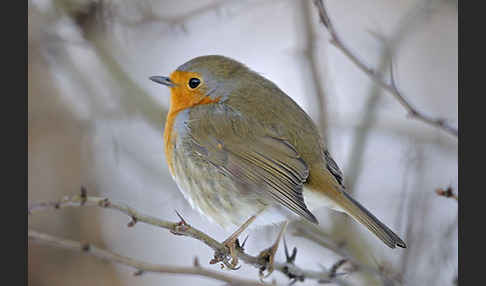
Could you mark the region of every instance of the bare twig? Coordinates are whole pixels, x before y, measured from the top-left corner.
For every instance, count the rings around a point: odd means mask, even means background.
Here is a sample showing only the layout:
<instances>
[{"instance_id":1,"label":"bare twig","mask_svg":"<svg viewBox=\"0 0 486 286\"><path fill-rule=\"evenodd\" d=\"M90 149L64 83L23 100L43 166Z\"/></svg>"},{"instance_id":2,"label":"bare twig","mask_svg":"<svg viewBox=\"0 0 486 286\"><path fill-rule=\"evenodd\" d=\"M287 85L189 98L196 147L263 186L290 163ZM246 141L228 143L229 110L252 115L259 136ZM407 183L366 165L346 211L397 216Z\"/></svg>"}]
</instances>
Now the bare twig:
<instances>
[{"instance_id":1,"label":"bare twig","mask_svg":"<svg viewBox=\"0 0 486 286\"><path fill-rule=\"evenodd\" d=\"M90 243L77 241L61 238L38 232L34 230L29 230L28 233L29 240L65 249L89 254L101 259L110 261L125 265L130 266L136 269L133 275L138 276L146 272L164 273L171 274L179 274L192 275L206 277L226 282L230 285L241 285L254 286L271 285L266 283L257 281L253 281L232 276L219 272L203 268L199 264L197 258L194 261L194 267L179 267L159 265L145 262L129 257L124 256L98 247Z\"/></svg>"},{"instance_id":2,"label":"bare twig","mask_svg":"<svg viewBox=\"0 0 486 286\"><path fill-rule=\"evenodd\" d=\"M378 116L377 112L379 107L380 102L385 92L379 85L372 84L365 102L359 125L354 132L354 138L345 172L345 176L346 187L349 193L355 192L355 185L365 169L364 151L371 138L371 131L376 124ZM377 40L381 42L381 55L374 71L377 74L384 75L389 68L393 72L393 55L397 54L400 47L404 40L420 27L427 18L423 7L425 4L421 2L411 6L397 21L397 25L390 34L391 36L386 38L379 33L370 32ZM387 264L386 260L378 262L362 250L367 248L368 243L362 240L359 235L348 235L346 239L348 254L353 257L362 264L371 265L378 269L379 278L383 281L390 281L390 279L381 266ZM342 216L332 216L332 227L330 231L334 235L341 233L353 233L356 231L355 226L350 220ZM368 280L374 278L366 274L363 278L367 279L368 283L379 283L377 281ZM391 81L394 82L394 74L391 72ZM393 274L390 276L397 276Z\"/></svg>"},{"instance_id":3,"label":"bare twig","mask_svg":"<svg viewBox=\"0 0 486 286\"><path fill-rule=\"evenodd\" d=\"M408 245L415 246L408 251L403 252L399 262L401 275L412 285L425 278L421 276L420 280L415 280L415 283L411 279L418 277L416 268L417 258L425 253L430 253L431 246L430 241L426 235L428 229L426 223L424 223L424 218L427 218L430 213L430 196L425 192L421 192L421 185L423 187L426 174L424 164L424 146L419 144L414 144L413 151L407 155L410 161L410 166L416 175L409 175L414 177L413 184L409 185L406 198L400 198L407 200L406 205L407 207L406 222L404 233L404 239L406 239ZM440 267L427 272L436 274L428 276L432 280L440 274L435 270L442 270Z\"/></svg>"},{"instance_id":4,"label":"bare twig","mask_svg":"<svg viewBox=\"0 0 486 286\"><path fill-rule=\"evenodd\" d=\"M116 21L124 25L134 27L151 23L156 23L158 22L167 24L171 26L180 26L184 31L186 30L185 23L188 20L205 13L210 11L214 11L218 12L223 6L228 4L228 3L232 4L232 1L221 0L223 1L217 1L215 2L188 12L181 15L173 16L165 16L157 15L154 11L152 4L147 4L143 2L136 6L142 14L140 19L135 20L131 20L124 18L120 17L116 17Z\"/></svg>"},{"instance_id":5,"label":"bare twig","mask_svg":"<svg viewBox=\"0 0 486 286\"><path fill-rule=\"evenodd\" d=\"M331 240L327 234L318 228L312 225L299 223L295 223L295 229L294 236L302 237L311 241L331 251L340 256L348 262L352 267L352 271L347 273L355 271L361 271L377 275L378 276L382 276L382 273L376 268L366 265L362 263L352 256L350 252L345 249L344 243L334 242L336 241ZM332 269L330 274L333 274ZM338 268L341 266L340 264ZM336 274L334 271L334 275Z\"/></svg>"},{"instance_id":6,"label":"bare twig","mask_svg":"<svg viewBox=\"0 0 486 286\"><path fill-rule=\"evenodd\" d=\"M343 258L343 259L338 260L336 263L335 262L331 268L330 273L331 271L330 275L331 277L335 277L339 274L337 272L339 268L341 268L348 260Z\"/></svg>"},{"instance_id":7,"label":"bare twig","mask_svg":"<svg viewBox=\"0 0 486 286\"><path fill-rule=\"evenodd\" d=\"M232 17L235 12L233 11L238 11L238 15L250 12L252 8L256 8L265 5L273 5L277 2L281 2L283 0L251 1L245 0L243 1L219 0L183 13L175 15L166 16L155 13L156 9L154 9L153 4L147 3L136 4L134 8L137 9L140 14L137 20L129 19L120 15L111 15L113 19L107 18L106 20L117 22L127 27L135 28L149 24L160 23L164 24L172 28L179 28L184 32L188 32L187 25L188 22L209 13L214 13L218 16Z\"/></svg>"},{"instance_id":8,"label":"bare twig","mask_svg":"<svg viewBox=\"0 0 486 286\"><path fill-rule=\"evenodd\" d=\"M144 121L157 130L159 129L167 112L167 110L144 90L124 69L122 64L117 60L116 55L118 51L109 45L109 38L102 33L106 30L102 19L107 16L105 12L110 4L105 1L92 1L75 9L72 9L62 1L55 1L56 9L65 13L72 21L80 31L82 38L77 39L76 45L82 45L86 48L92 50L96 55L99 62L104 68L103 72L106 72L107 79L112 80L115 86L121 87L116 90L121 108L125 114L131 115L140 115ZM85 71L81 69L71 57L64 57L64 62L60 62L52 68L67 68L69 73L74 73L74 78L79 82L79 78L83 79L83 89L89 89L88 95L94 95L99 92L94 87ZM56 51L59 52L67 53L69 44L74 44L61 36L56 35L64 44L57 47ZM93 100L92 108L96 110L99 108ZM51 57L54 65L58 57L55 53L55 57ZM90 97L90 99L96 99L96 97ZM70 66L65 66L67 62ZM114 116L119 114L113 113Z\"/></svg>"},{"instance_id":9,"label":"bare twig","mask_svg":"<svg viewBox=\"0 0 486 286\"><path fill-rule=\"evenodd\" d=\"M331 38L330 43L343 52L354 64L366 74L378 85L394 96L403 107L407 110L409 117L423 122L440 129L457 138L458 137L458 133L457 129L448 124L445 119L439 118L435 118L418 111L401 93L393 80L388 83L374 70L365 64L347 47L337 33L324 5L323 0L314 0L314 3L318 10L320 20L329 32Z\"/></svg>"},{"instance_id":10,"label":"bare twig","mask_svg":"<svg viewBox=\"0 0 486 286\"><path fill-rule=\"evenodd\" d=\"M343 242L336 242L330 239L329 235L317 227L309 224L296 224L294 235L300 237L307 239L329 250L342 257L342 258L334 263L330 270L330 276L334 277L338 275L342 275L343 273L337 273L337 269L344 268L343 265L348 265L344 273L348 274L355 272L367 273L379 278L381 281L385 281L383 285L395 285L394 283L400 280L401 274L391 270L382 263L380 263L375 260L376 267L362 263L349 251L345 248L346 244Z\"/></svg>"},{"instance_id":11,"label":"bare twig","mask_svg":"<svg viewBox=\"0 0 486 286\"><path fill-rule=\"evenodd\" d=\"M305 46L304 54L309 66L308 70L304 71L306 78L310 76L310 80L308 82L310 90L310 94L313 95L317 106L318 115L317 120L319 130L325 139L327 136L327 119L325 91L324 85L322 81L322 77L320 75L319 63L318 59L316 38L313 25L313 19L311 13L313 8L311 2L307 1L300 1L300 9L302 12L302 18L304 22L305 36L306 41Z\"/></svg>"},{"instance_id":12,"label":"bare twig","mask_svg":"<svg viewBox=\"0 0 486 286\"><path fill-rule=\"evenodd\" d=\"M43 202L32 204L28 209L28 214L32 215L39 212L49 210L57 210L70 207L92 206L113 209L129 216L131 220L140 223L145 223L167 229L173 234L191 237L202 242L215 251L215 259L223 263L228 263L228 259L231 258L229 249L223 244L201 231L193 227L183 220L179 222L172 222L163 220L147 215L143 214L132 208L126 205L112 202L108 198L88 196L84 194L70 197L65 197L58 201L50 202ZM320 271L306 270L299 267L292 263L284 263L274 262L274 270L281 272L288 277L302 277L306 279L311 279L319 281L331 281L340 285L348 285L345 281L337 277L331 278L329 271ZM236 249L236 255L243 261L261 270L268 268L268 261L257 256L252 256L246 253L241 249Z\"/></svg>"},{"instance_id":13,"label":"bare twig","mask_svg":"<svg viewBox=\"0 0 486 286\"><path fill-rule=\"evenodd\" d=\"M436 191L437 195L446 197L447 198L451 198L456 200L457 201L458 201L458 197L453 191L452 186L451 188L450 186L445 189L441 188L436 189Z\"/></svg>"}]
</instances>

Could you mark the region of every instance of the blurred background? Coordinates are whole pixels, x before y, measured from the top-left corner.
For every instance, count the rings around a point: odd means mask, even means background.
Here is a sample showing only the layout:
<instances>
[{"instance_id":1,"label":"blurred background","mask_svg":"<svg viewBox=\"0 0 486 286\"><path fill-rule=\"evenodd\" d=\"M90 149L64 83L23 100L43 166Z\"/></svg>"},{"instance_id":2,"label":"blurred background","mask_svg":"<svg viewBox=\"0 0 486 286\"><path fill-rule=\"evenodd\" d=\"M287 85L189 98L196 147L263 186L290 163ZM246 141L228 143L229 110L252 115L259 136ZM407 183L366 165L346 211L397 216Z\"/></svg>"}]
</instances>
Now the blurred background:
<instances>
[{"instance_id":1,"label":"blurred background","mask_svg":"<svg viewBox=\"0 0 486 286\"><path fill-rule=\"evenodd\" d=\"M342 277L352 285L454 285L457 281L458 244L457 239L457 201L436 195L436 189L450 187L458 194L458 139L438 129L407 117L407 112L392 96L379 87L338 49L330 44L328 31L319 21L317 10L310 0L173 1L87 0L28 0L28 203L57 200L63 196L78 194L81 184L86 187L89 195L105 196L114 201L126 203L144 213L171 221L178 220L173 210L179 210L189 223L222 241L230 234L191 209L170 177L164 156L162 134L169 101L169 90L148 80L151 75L168 75L181 64L199 55L221 54L242 62L274 82L300 105L318 124L335 160L344 173L349 192L406 241L408 248L391 250L364 228L338 213L323 208L314 212L320 222L318 239L310 239L306 231L291 225L286 234L288 246L298 248L296 264L307 269L330 268L343 257L318 243L320 238L336 243L361 264L377 270L377 275L344 265L338 272L352 272ZM433 0L344 0L325 1L329 15L340 37L363 62L389 80L391 66L397 87L418 110L437 118L443 118L455 128L458 123L458 18L457 1ZM114 211L94 208L72 208L29 215L29 228L68 239L91 242L120 254L162 265L191 266L194 257L198 257L202 266L238 277L258 279L258 270L244 263L239 271L228 272L208 263L214 252L197 240L172 235L165 230L140 223L128 229L128 217ZM31 285L218 285L223 282L201 277L149 273L134 277L134 269L78 253L28 242L28 280ZM245 249L254 256L272 243L280 229L270 226L251 231ZM275 271L269 279L286 286L288 279ZM285 261L282 246L277 254L277 261ZM315 285L317 281L305 280L301 285Z\"/></svg>"}]
</instances>

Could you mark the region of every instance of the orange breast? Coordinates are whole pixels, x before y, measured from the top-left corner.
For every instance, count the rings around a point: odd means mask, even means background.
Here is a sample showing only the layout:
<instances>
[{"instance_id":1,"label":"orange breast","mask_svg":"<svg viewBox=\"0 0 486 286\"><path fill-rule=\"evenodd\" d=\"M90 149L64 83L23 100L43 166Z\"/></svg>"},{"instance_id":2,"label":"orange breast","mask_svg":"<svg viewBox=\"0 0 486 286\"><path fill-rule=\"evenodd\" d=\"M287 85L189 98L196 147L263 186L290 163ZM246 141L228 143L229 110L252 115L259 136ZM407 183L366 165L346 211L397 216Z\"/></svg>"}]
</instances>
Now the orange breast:
<instances>
[{"instance_id":1,"label":"orange breast","mask_svg":"<svg viewBox=\"0 0 486 286\"><path fill-rule=\"evenodd\" d=\"M173 167L173 148L176 140L172 140L173 136L175 137L176 133L174 132L173 128L175 117L176 116L178 112L173 113L169 112L169 113L166 120L164 131L164 136L165 150L166 158L168 165L170 173L171 171L172 176L174 176Z\"/></svg>"},{"instance_id":2,"label":"orange breast","mask_svg":"<svg viewBox=\"0 0 486 286\"><path fill-rule=\"evenodd\" d=\"M174 177L173 166L173 154L174 146L176 143L177 130L174 130L174 125L175 119L179 112L185 109L204 104L216 103L219 102L220 98L212 99L208 96L205 96L205 87L195 90L189 90L185 84L181 84L171 88L171 96L170 109L167 116L164 131L164 136L166 159L171 173ZM184 72L177 71L171 74L171 80L176 83L185 81L192 74Z\"/></svg>"}]
</instances>

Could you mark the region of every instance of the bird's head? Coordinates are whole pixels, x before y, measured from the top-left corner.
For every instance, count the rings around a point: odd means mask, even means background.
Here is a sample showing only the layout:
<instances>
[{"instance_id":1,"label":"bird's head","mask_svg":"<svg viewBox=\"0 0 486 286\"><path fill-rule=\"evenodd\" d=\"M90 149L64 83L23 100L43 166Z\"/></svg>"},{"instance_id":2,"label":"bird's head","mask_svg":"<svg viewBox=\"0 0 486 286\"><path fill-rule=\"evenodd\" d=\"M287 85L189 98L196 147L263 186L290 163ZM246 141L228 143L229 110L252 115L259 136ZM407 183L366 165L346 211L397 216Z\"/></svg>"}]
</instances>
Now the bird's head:
<instances>
[{"instance_id":1,"label":"bird's head","mask_svg":"<svg viewBox=\"0 0 486 286\"><path fill-rule=\"evenodd\" d=\"M169 77L163 76L153 76L149 78L158 83L168 86L171 91L171 110L176 111L202 104L214 103L224 99L241 81L241 72L245 73L249 70L242 64L232 59L223 56L215 55L208 55L195 58L178 67ZM240 74L240 76L235 75Z\"/></svg>"}]
</instances>

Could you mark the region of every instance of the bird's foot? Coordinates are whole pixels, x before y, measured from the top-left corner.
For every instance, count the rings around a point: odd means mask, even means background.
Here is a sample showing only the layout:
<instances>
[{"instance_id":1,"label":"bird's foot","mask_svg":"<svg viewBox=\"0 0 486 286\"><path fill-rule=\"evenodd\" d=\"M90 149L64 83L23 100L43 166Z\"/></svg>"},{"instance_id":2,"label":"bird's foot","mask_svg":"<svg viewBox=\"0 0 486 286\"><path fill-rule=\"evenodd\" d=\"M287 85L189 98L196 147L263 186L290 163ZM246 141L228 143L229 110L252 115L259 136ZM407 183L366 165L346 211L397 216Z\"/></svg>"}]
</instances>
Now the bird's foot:
<instances>
[{"instance_id":1,"label":"bird's foot","mask_svg":"<svg viewBox=\"0 0 486 286\"><path fill-rule=\"evenodd\" d=\"M236 270L240 268L238 265L238 261L237 250L242 250L243 246L246 241L246 238L242 245L239 244L238 236L256 219L256 216L252 216L231 235L222 243L229 251L229 258L220 251L216 252L214 258L210 262L210 264L214 264L218 262L223 262L226 267L232 270Z\"/></svg>"},{"instance_id":2,"label":"bird's foot","mask_svg":"<svg viewBox=\"0 0 486 286\"><path fill-rule=\"evenodd\" d=\"M260 276L261 278L265 278L269 276L274 270L274 261L275 255L278 249L279 244L286 229L288 224L288 220L287 222L286 220L282 228L279 233L277 238L273 245L259 253L258 258L262 260L266 263L260 270ZM265 276L263 273L266 269L268 272Z\"/></svg>"},{"instance_id":3,"label":"bird's foot","mask_svg":"<svg viewBox=\"0 0 486 286\"><path fill-rule=\"evenodd\" d=\"M229 250L229 255L231 260L225 259L227 260L223 260L223 262L226 266L228 268L232 270L236 270L240 268L238 265L239 260L238 259L237 252L236 252L239 247L239 242L237 238L235 239L227 240L223 243Z\"/></svg>"}]
</instances>

